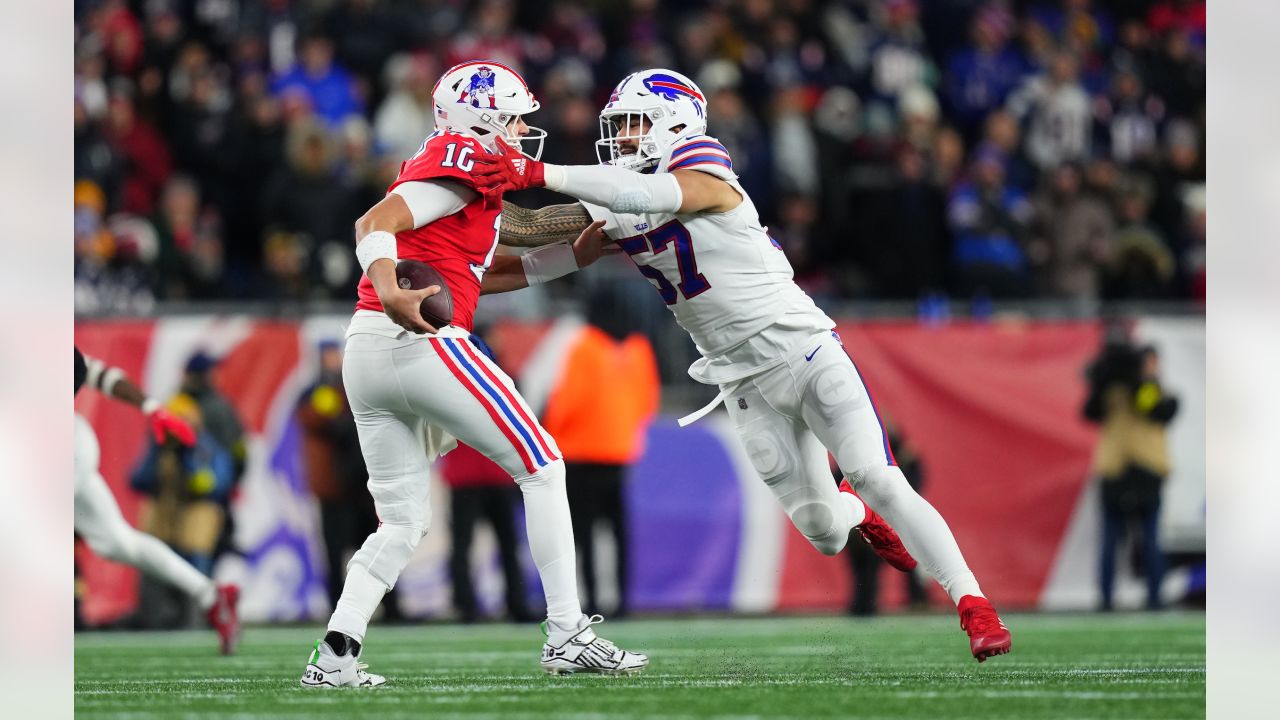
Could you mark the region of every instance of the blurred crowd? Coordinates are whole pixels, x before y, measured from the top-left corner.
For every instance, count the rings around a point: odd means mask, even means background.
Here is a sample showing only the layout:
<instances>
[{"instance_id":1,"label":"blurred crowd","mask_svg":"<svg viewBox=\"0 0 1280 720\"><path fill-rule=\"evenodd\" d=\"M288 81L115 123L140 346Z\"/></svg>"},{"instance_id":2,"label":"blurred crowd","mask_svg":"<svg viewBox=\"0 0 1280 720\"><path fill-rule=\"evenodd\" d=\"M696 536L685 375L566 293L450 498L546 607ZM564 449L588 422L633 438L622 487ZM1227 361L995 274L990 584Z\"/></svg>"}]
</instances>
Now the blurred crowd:
<instances>
[{"instance_id":1,"label":"blurred crowd","mask_svg":"<svg viewBox=\"0 0 1280 720\"><path fill-rule=\"evenodd\" d=\"M680 0L550 0L78 0L75 4L75 265L77 309L84 313L148 313L157 301L255 298L280 301L353 299L358 270L352 251L352 222L376 200L433 126L431 87L451 63L480 57L507 63L523 71L544 107L531 120L551 133L543 158L556 163L594 163L598 113L615 82L631 70L665 65L691 76L709 96L709 131L727 146L744 185L794 264L801 284L818 298L1051 298L1074 302L1120 299L1203 299L1205 272L1205 3L1200 0Z\"/></svg>"}]
</instances>

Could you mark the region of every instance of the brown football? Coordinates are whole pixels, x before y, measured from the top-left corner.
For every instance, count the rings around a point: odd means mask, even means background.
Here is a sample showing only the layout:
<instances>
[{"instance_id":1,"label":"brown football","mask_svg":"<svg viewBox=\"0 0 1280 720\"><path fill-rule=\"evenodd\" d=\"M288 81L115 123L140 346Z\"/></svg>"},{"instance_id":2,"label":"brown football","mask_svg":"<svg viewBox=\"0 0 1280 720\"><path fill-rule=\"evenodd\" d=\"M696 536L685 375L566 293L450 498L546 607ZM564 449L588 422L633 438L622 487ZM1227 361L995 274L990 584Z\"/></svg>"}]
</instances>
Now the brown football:
<instances>
[{"instance_id":1,"label":"brown football","mask_svg":"<svg viewBox=\"0 0 1280 720\"><path fill-rule=\"evenodd\" d=\"M438 271L426 263L414 260L400 260L396 266L397 281L400 289L420 289L439 284L441 291L426 298L421 303L420 310L422 317L426 322L439 329L451 323L453 315L453 304L449 288Z\"/></svg>"}]
</instances>

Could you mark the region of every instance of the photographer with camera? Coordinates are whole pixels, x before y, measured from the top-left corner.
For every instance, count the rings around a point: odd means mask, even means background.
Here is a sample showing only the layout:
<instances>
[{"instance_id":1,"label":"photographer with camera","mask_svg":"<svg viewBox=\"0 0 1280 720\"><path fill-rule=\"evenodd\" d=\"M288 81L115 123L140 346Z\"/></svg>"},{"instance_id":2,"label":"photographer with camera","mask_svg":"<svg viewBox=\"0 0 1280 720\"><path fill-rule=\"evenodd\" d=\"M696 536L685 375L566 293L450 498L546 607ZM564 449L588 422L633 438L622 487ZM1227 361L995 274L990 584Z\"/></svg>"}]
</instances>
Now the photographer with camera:
<instances>
[{"instance_id":1,"label":"photographer with camera","mask_svg":"<svg viewBox=\"0 0 1280 720\"><path fill-rule=\"evenodd\" d=\"M1153 346L1134 346L1127 337L1112 336L1087 371L1090 389L1083 411L1086 420L1099 424L1101 430L1092 468L1100 483L1102 508L1102 535L1100 573L1101 610L1112 610L1116 553L1123 538L1134 528L1140 533L1142 566L1147 588L1147 609L1159 609L1159 592L1165 563L1158 540L1158 521L1163 483L1171 469L1165 429L1178 411L1178 398L1167 394L1159 383L1159 357Z\"/></svg>"}]
</instances>

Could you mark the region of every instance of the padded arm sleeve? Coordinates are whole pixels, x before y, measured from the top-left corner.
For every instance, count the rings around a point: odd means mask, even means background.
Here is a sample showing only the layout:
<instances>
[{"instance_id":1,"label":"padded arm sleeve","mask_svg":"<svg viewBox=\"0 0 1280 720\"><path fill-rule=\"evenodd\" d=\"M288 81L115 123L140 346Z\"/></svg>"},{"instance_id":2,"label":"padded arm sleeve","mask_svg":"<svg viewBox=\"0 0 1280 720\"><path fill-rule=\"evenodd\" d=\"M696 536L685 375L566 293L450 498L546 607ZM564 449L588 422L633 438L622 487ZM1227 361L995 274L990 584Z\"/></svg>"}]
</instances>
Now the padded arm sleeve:
<instances>
[{"instance_id":1,"label":"padded arm sleeve","mask_svg":"<svg viewBox=\"0 0 1280 720\"><path fill-rule=\"evenodd\" d=\"M669 173L645 174L606 165L590 166L562 166L546 164L544 168L544 181L547 188L570 195L586 202L605 207L615 212L635 214L650 213L677 213L683 201L682 191L676 178Z\"/></svg>"}]
</instances>

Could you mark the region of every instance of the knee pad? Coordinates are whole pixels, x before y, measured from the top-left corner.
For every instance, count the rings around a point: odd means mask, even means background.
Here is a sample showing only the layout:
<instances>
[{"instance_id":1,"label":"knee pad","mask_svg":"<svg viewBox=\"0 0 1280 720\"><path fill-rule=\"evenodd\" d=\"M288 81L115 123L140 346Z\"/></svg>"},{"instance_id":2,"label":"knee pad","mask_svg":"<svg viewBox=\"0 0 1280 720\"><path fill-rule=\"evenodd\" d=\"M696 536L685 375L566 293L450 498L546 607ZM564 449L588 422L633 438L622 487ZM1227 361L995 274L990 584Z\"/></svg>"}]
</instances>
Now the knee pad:
<instances>
[{"instance_id":1,"label":"knee pad","mask_svg":"<svg viewBox=\"0 0 1280 720\"><path fill-rule=\"evenodd\" d=\"M836 525L833 509L824 502L806 502L789 513L794 525L818 551L826 555L834 555L844 548L848 538L848 531L841 532Z\"/></svg>"}]
</instances>

